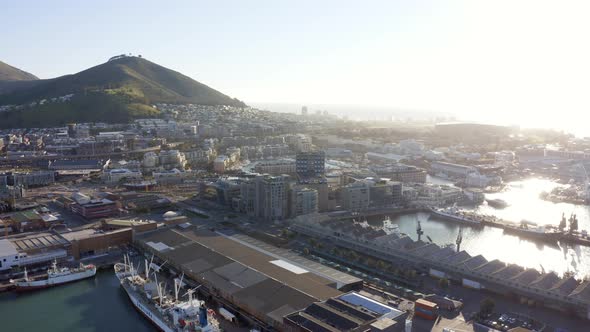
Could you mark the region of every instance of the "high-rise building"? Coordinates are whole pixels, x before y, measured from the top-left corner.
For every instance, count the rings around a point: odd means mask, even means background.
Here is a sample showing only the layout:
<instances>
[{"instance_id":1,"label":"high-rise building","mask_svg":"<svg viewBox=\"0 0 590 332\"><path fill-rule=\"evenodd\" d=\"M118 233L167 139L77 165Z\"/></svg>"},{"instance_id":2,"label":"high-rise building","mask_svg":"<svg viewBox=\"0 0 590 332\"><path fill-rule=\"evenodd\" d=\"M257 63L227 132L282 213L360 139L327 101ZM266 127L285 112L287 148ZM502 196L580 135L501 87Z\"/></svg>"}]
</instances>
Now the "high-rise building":
<instances>
[{"instance_id":1,"label":"high-rise building","mask_svg":"<svg viewBox=\"0 0 590 332\"><path fill-rule=\"evenodd\" d=\"M242 183L240 191L242 199L242 205L245 212L251 215L266 221L282 220L288 217L288 176L280 176L260 175Z\"/></svg>"},{"instance_id":2,"label":"high-rise building","mask_svg":"<svg viewBox=\"0 0 590 332\"><path fill-rule=\"evenodd\" d=\"M301 115L304 116L308 115L308 110L307 106L303 106L301 110Z\"/></svg>"},{"instance_id":3,"label":"high-rise building","mask_svg":"<svg viewBox=\"0 0 590 332\"><path fill-rule=\"evenodd\" d=\"M369 207L370 203L370 186L369 182L365 181L359 181L346 185L343 189L343 206L345 210L352 211L361 211L365 210Z\"/></svg>"},{"instance_id":4,"label":"high-rise building","mask_svg":"<svg viewBox=\"0 0 590 332\"><path fill-rule=\"evenodd\" d=\"M372 207L388 207L393 205L397 205L401 204L402 200L402 184L398 182L383 180L379 180L371 183L369 192L370 204L368 204Z\"/></svg>"},{"instance_id":5,"label":"high-rise building","mask_svg":"<svg viewBox=\"0 0 590 332\"><path fill-rule=\"evenodd\" d=\"M310 152L303 152L297 153L296 158L296 172L298 176L303 177L315 177L322 176L325 172L325 151L312 151Z\"/></svg>"},{"instance_id":6,"label":"high-rise building","mask_svg":"<svg viewBox=\"0 0 590 332\"><path fill-rule=\"evenodd\" d=\"M317 190L316 190L302 186L296 186L292 189L291 202L291 209L290 213L292 217L318 212L318 194Z\"/></svg>"}]
</instances>

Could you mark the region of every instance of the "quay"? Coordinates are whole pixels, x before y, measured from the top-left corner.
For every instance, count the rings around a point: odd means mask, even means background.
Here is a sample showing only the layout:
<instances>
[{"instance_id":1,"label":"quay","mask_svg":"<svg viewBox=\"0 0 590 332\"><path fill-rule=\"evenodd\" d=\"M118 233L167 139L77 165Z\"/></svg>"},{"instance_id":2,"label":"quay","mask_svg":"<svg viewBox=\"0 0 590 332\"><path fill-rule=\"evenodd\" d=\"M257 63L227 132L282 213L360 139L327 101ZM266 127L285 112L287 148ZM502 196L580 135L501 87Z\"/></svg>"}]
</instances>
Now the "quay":
<instances>
[{"instance_id":1,"label":"quay","mask_svg":"<svg viewBox=\"0 0 590 332\"><path fill-rule=\"evenodd\" d=\"M371 256L392 264L404 263L414 266L417 270L438 278L446 278L466 287L478 290L485 290L507 296L515 296L524 302L531 303L561 311L573 313L590 320L590 282L577 280L571 276L560 277L554 272L540 272L535 269L522 267L497 260L488 260L481 255L472 256L464 250L458 251L448 247L441 247L436 244L422 241L415 241L405 234L387 234L382 230L377 230L372 227L366 227L359 223L341 220L335 220L326 215L316 214L297 218L290 229L302 235L314 238L318 241L324 242Z\"/></svg>"},{"instance_id":2,"label":"quay","mask_svg":"<svg viewBox=\"0 0 590 332\"><path fill-rule=\"evenodd\" d=\"M98 270L110 270L115 263L119 262L123 251L117 251L107 255L101 255L84 259L76 262L76 264L70 262L66 265L75 265L81 262L85 264L92 264L96 266ZM15 285L9 281L11 280L18 281L22 280L23 272L18 272L8 275L3 275L0 281L0 293L11 291L15 289ZM39 278L48 277L46 272L49 266L38 268L28 274L32 278Z\"/></svg>"},{"instance_id":3,"label":"quay","mask_svg":"<svg viewBox=\"0 0 590 332\"><path fill-rule=\"evenodd\" d=\"M402 208L396 207L372 209L358 212L337 212L329 213L328 216L334 220L359 220L382 215L386 215L392 217L415 213L428 213L438 219L478 228L485 226L493 227L503 229L505 233L512 234L525 239L542 242L549 244L565 243L570 244L576 244L590 247L590 238L580 234L578 235L560 231L556 231L553 227L548 230L539 231L532 228L525 228L513 222L500 219L494 216L477 214L469 211L447 211L430 207L420 206L422 207Z\"/></svg>"},{"instance_id":4,"label":"quay","mask_svg":"<svg viewBox=\"0 0 590 332\"><path fill-rule=\"evenodd\" d=\"M460 212L445 212L432 208L422 210L422 212L427 212L442 220L459 223L473 227L479 227L488 226L503 229L505 233L512 234L520 237L552 244L556 244L557 242L571 244L576 244L590 247L590 238L581 234L574 234L567 232L557 230L557 227L550 227L546 229L544 226L533 228L523 227L515 223L500 219L494 216L484 215L479 215L475 213L467 211Z\"/></svg>"}]
</instances>

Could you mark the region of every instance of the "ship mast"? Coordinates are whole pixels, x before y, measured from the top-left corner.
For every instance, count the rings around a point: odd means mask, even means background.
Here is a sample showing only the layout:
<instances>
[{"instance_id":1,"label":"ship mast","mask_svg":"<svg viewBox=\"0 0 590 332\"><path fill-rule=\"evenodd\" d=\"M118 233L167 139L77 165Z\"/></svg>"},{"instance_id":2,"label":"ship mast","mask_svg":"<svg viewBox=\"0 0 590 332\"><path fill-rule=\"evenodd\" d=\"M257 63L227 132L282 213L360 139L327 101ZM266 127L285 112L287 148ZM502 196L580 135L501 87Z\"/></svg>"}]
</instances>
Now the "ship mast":
<instances>
[{"instance_id":1,"label":"ship mast","mask_svg":"<svg viewBox=\"0 0 590 332\"><path fill-rule=\"evenodd\" d=\"M176 278L175 277L174 281L175 299L177 303L178 301L178 294L182 286L182 282L184 275L185 274L182 274L180 279Z\"/></svg>"},{"instance_id":2,"label":"ship mast","mask_svg":"<svg viewBox=\"0 0 590 332\"><path fill-rule=\"evenodd\" d=\"M459 231L457 238L456 237L457 252L460 252L460 247L463 239L462 232L462 228L460 228Z\"/></svg>"}]
</instances>

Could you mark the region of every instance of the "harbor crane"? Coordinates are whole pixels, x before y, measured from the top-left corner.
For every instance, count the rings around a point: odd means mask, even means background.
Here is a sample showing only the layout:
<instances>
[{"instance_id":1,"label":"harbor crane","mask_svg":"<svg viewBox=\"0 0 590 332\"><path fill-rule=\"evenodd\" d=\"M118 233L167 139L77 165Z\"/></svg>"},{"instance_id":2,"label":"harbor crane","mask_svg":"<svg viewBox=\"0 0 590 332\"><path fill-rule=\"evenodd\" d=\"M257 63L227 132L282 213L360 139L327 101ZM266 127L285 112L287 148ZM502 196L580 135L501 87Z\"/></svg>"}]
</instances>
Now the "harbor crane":
<instances>
[{"instance_id":1,"label":"harbor crane","mask_svg":"<svg viewBox=\"0 0 590 332\"><path fill-rule=\"evenodd\" d=\"M457 238L456 237L457 252L460 252L460 249L463 238L462 231L463 228L460 228L459 231Z\"/></svg>"},{"instance_id":2,"label":"harbor crane","mask_svg":"<svg viewBox=\"0 0 590 332\"><path fill-rule=\"evenodd\" d=\"M421 237L424 233L423 229L422 231L421 223L419 219L417 219L417 226L416 230L418 237L418 241L421 241Z\"/></svg>"}]
</instances>

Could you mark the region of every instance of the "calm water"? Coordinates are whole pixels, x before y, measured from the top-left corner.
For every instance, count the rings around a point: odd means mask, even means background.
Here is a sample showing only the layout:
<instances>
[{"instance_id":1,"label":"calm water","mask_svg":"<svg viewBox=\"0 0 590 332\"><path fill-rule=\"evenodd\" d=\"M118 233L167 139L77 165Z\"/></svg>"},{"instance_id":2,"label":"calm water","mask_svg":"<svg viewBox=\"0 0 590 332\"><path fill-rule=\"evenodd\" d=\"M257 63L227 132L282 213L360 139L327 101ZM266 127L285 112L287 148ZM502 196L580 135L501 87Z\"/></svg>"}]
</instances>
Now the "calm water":
<instances>
[{"instance_id":1,"label":"calm water","mask_svg":"<svg viewBox=\"0 0 590 332\"><path fill-rule=\"evenodd\" d=\"M154 331L153 327L134 309L125 294L120 288L117 280L111 271L98 272L95 279L85 280L63 286L26 294L17 294L13 292L0 294L0 331L12 332L47 331L89 332L94 331Z\"/></svg>"},{"instance_id":2,"label":"calm water","mask_svg":"<svg viewBox=\"0 0 590 332\"><path fill-rule=\"evenodd\" d=\"M575 272L578 277L590 276L590 247L571 245L553 245L539 244L511 235L505 235L501 229L486 227L480 229L463 226L463 242L461 247L473 256L481 254L489 260L495 259L541 270L541 266L547 271L554 271L561 274L567 271ZM504 219L518 223L523 219L533 221L539 224L558 224L563 211L568 215L573 212L578 215L580 229L590 230L590 210L588 206L580 206L564 203L553 203L541 200L538 195L544 191L549 191L560 184L548 180L540 179L530 179L521 181L509 183L505 192L486 195L490 198L501 198L511 205L503 209L495 209L484 204L476 209L480 213L495 215ZM392 220L399 225L401 231L416 239L416 221L420 219L425 235L422 240L427 240L426 235L430 236L435 243L440 244L454 243L459 231L459 224L441 221L422 213L399 217Z\"/></svg>"}]
</instances>

